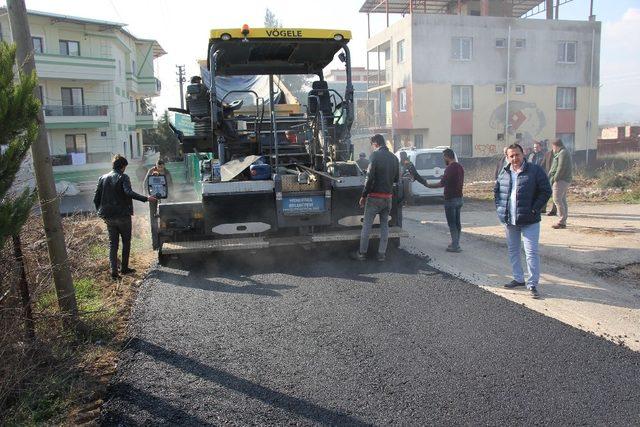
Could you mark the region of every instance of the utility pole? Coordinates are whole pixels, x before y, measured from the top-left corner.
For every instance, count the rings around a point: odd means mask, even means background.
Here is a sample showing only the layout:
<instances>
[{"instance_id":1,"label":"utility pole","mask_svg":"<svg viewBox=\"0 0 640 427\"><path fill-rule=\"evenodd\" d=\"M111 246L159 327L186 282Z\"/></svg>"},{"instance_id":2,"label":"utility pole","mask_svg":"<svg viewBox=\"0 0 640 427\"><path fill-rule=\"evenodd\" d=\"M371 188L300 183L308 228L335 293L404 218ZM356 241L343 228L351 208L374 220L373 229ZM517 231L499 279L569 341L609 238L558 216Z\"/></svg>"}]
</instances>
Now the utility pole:
<instances>
[{"instance_id":1,"label":"utility pole","mask_svg":"<svg viewBox=\"0 0 640 427\"><path fill-rule=\"evenodd\" d=\"M69 265L57 194L55 187L50 153L46 135L43 109L39 110L37 119L40 126L37 138L32 145L31 150L40 206L54 283L60 310L69 317L65 323L69 326L77 324L78 317L76 297ZM7 7L13 39L17 47L16 60L18 65L27 75L35 71L35 62L26 9L24 0L7 0Z\"/></svg>"},{"instance_id":2,"label":"utility pole","mask_svg":"<svg viewBox=\"0 0 640 427\"><path fill-rule=\"evenodd\" d=\"M175 74L178 76L178 80L180 91L180 103L181 109L184 109L184 98L183 87L183 83L186 82L185 74L184 65L176 65L178 72Z\"/></svg>"}]
</instances>

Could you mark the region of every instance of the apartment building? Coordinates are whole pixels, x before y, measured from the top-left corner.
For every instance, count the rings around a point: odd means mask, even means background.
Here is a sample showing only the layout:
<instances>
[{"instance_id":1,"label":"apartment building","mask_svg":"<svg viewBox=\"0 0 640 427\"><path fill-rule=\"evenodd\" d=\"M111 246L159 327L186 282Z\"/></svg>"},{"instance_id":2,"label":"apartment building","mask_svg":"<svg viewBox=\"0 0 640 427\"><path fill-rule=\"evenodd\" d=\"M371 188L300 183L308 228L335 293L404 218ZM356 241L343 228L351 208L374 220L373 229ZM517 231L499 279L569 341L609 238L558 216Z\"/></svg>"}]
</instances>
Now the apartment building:
<instances>
[{"instance_id":1,"label":"apartment building","mask_svg":"<svg viewBox=\"0 0 640 427\"><path fill-rule=\"evenodd\" d=\"M505 145L518 141L526 147L539 140L561 138L571 151L596 150L597 135L600 41L601 25L592 18L587 21L566 21L554 19L553 9L544 9L553 2L480 0L458 1L392 0L373 1L367 0L359 11L366 13L404 13L403 17L380 32L369 36L367 61L369 98L373 104L374 113L368 122L371 130L386 133L396 148L403 146L430 147L449 145L462 157L483 157L497 155ZM537 11L547 12L547 19L527 19Z\"/></svg>"},{"instance_id":2,"label":"apartment building","mask_svg":"<svg viewBox=\"0 0 640 427\"><path fill-rule=\"evenodd\" d=\"M39 80L39 94L45 115L45 126L55 171L67 170L71 167L109 162L113 154L120 153L131 159L141 158L143 151L142 129L154 127L154 116L146 107L145 98L159 96L161 88L160 82L154 75L154 60L166 53L157 41L137 38L127 31L124 24L35 11L28 11L28 17L35 55L36 68ZM6 8L0 11L0 35L4 41L12 41Z\"/></svg>"}]
</instances>

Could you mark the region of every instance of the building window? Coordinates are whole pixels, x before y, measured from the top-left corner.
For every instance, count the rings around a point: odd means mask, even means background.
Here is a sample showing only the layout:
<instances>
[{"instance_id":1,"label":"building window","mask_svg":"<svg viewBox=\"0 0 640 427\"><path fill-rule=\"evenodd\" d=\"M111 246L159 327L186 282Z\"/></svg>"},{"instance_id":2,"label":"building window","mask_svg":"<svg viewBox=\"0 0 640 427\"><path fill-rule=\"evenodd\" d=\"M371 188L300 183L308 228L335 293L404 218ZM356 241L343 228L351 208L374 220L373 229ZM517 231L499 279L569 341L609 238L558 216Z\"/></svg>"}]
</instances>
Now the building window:
<instances>
[{"instance_id":1,"label":"building window","mask_svg":"<svg viewBox=\"0 0 640 427\"><path fill-rule=\"evenodd\" d=\"M517 133L515 134L516 142L517 143L521 143L522 137L522 133Z\"/></svg>"},{"instance_id":2,"label":"building window","mask_svg":"<svg viewBox=\"0 0 640 427\"><path fill-rule=\"evenodd\" d=\"M495 40L495 47L498 48L505 48L506 46L506 39L502 38L499 38Z\"/></svg>"},{"instance_id":3,"label":"building window","mask_svg":"<svg viewBox=\"0 0 640 427\"><path fill-rule=\"evenodd\" d=\"M575 144L575 134L573 133L558 133L557 135L556 133L556 138L561 140L566 149L567 149L571 152L575 151L574 150Z\"/></svg>"},{"instance_id":4,"label":"building window","mask_svg":"<svg viewBox=\"0 0 640 427\"><path fill-rule=\"evenodd\" d=\"M452 86L452 110L470 110L473 108L472 95L473 93L472 86Z\"/></svg>"},{"instance_id":5,"label":"building window","mask_svg":"<svg viewBox=\"0 0 640 427\"><path fill-rule=\"evenodd\" d=\"M576 63L576 58L577 42L573 41L561 41L558 45L558 57L557 59L559 63Z\"/></svg>"},{"instance_id":6,"label":"building window","mask_svg":"<svg viewBox=\"0 0 640 427\"><path fill-rule=\"evenodd\" d=\"M136 64L135 60L131 60L131 62L132 74L136 74Z\"/></svg>"},{"instance_id":7,"label":"building window","mask_svg":"<svg viewBox=\"0 0 640 427\"><path fill-rule=\"evenodd\" d=\"M472 149L472 135L452 135L451 140L451 147L458 157L462 158L465 157L472 157L473 154Z\"/></svg>"},{"instance_id":8,"label":"building window","mask_svg":"<svg viewBox=\"0 0 640 427\"><path fill-rule=\"evenodd\" d=\"M572 87L558 87L557 90L556 109L562 109L575 110L576 104L576 88Z\"/></svg>"},{"instance_id":9,"label":"building window","mask_svg":"<svg viewBox=\"0 0 640 427\"><path fill-rule=\"evenodd\" d=\"M32 43L34 51L34 53L42 53L44 52L43 48L44 48L43 38L41 37L32 37Z\"/></svg>"},{"instance_id":10,"label":"building window","mask_svg":"<svg viewBox=\"0 0 640 427\"><path fill-rule=\"evenodd\" d=\"M464 61L468 61L472 59L472 38L468 37L453 37L452 40L452 59L457 60Z\"/></svg>"},{"instance_id":11,"label":"building window","mask_svg":"<svg viewBox=\"0 0 640 427\"><path fill-rule=\"evenodd\" d=\"M60 40L59 42L60 54L70 56L80 56L80 49L79 42L75 41L64 40Z\"/></svg>"},{"instance_id":12,"label":"building window","mask_svg":"<svg viewBox=\"0 0 640 427\"><path fill-rule=\"evenodd\" d=\"M519 95L521 95L525 93L525 86L523 85L515 85L515 93Z\"/></svg>"},{"instance_id":13,"label":"building window","mask_svg":"<svg viewBox=\"0 0 640 427\"><path fill-rule=\"evenodd\" d=\"M505 92L505 85L495 85L495 93L500 94L506 93Z\"/></svg>"},{"instance_id":14,"label":"building window","mask_svg":"<svg viewBox=\"0 0 640 427\"><path fill-rule=\"evenodd\" d=\"M526 46L526 40L524 39L515 39L515 48L525 48Z\"/></svg>"},{"instance_id":15,"label":"building window","mask_svg":"<svg viewBox=\"0 0 640 427\"><path fill-rule=\"evenodd\" d=\"M62 112L64 116L83 116L84 105L83 88L65 88L61 88L62 108Z\"/></svg>"},{"instance_id":16,"label":"building window","mask_svg":"<svg viewBox=\"0 0 640 427\"><path fill-rule=\"evenodd\" d=\"M504 133L498 133L496 137L497 141L504 141Z\"/></svg>"},{"instance_id":17,"label":"building window","mask_svg":"<svg viewBox=\"0 0 640 427\"><path fill-rule=\"evenodd\" d=\"M397 42L397 62L400 63L404 62L404 47L405 41L404 39Z\"/></svg>"},{"instance_id":18,"label":"building window","mask_svg":"<svg viewBox=\"0 0 640 427\"><path fill-rule=\"evenodd\" d=\"M66 152L67 154L78 153L87 153L86 134L73 134L71 135L65 135L65 140Z\"/></svg>"},{"instance_id":19,"label":"building window","mask_svg":"<svg viewBox=\"0 0 640 427\"><path fill-rule=\"evenodd\" d=\"M107 132L105 131L101 131L100 134L101 137L105 137L107 136Z\"/></svg>"},{"instance_id":20,"label":"building window","mask_svg":"<svg viewBox=\"0 0 640 427\"><path fill-rule=\"evenodd\" d=\"M402 112L406 112L407 110L407 99L406 88L399 88L398 91L398 99L399 111Z\"/></svg>"},{"instance_id":21,"label":"building window","mask_svg":"<svg viewBox=\"0 0 640 427\"><path fill-rule=\"evenodd\" d=\"M423 148L423 135L421 134L415 134L414 137L414 144L415 148L419 148L417 149Z\"/></svg>"}]
</instances>

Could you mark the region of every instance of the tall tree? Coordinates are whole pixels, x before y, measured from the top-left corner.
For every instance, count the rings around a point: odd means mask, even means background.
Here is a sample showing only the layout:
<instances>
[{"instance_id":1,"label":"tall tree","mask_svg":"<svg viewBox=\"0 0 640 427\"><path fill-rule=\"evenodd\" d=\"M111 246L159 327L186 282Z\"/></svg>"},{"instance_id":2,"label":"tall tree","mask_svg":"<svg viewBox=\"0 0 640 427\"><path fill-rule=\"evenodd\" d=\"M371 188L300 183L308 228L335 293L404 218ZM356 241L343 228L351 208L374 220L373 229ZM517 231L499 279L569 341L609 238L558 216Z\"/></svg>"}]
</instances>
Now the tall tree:
<instances>
[{"instance_id":1,"label":"tall tree","mask_svg":"<svg viewBox=\"0 0 640 427\"><path fill-rule=\"evenodd\" d=\"M15 260L18 267L18 282L22 305L26 339L33 341L35 337L35 329L20 237L20 231L27 219L36 199L36 192L30 189L28 185L21 191L16 188L16 176L33 142L37 138L39 130L37 120L40 104L34 93L37 82L36 73L26 74L20 72L15 77L14 68L16 53L16 46L0 42L0 248L3 247L8 237L12 237Z\"/></svg>"},{"instance_id":2,"label":"tall tree","mask_svg":"<svg viewBox=\"0 0 640 427\"><path fill-rule=\"evenodd\" d=\"M16 80L14 70L16 47L2 42L0 46L0 248L4 245L6 239L19 233L35 201L35 192L30 189L26 188L18 194L11 191L21 165L38 133L37 113L40 107L39 100L32 94L37 82L35 74L27 75L21 72Z\"/></svg>"},{"instance_id":3,"label":"tall tree","mask_svg":"<svg viewBox=\"0 0 640 427\"><path fill-rule=\"evenodd\" d=\"M65 326L82 331L82 325L78 323L77 304L64 236L57 192L56 192L50 152L46 137L44 116L42 111L39 107L37 111L38 132L31 148L31 154L33 159L35 180L37 184L41 215L45 232L51 269L57 297L60 310L67 316L63 319ZM28 75L33 75L36 71L33 46L24 0L7 0L7 10L13 39L16 44L15 56L18 68Z\"/></svg>"},{"instance_id":4,"label":"tall tree","mask_svg":"<svg viewBox=\"0 0 640 427\"><path fill-rule=\"evenodd\" d=\"M179 141L169 126L169 119L168 110L165 110L164 114L159 119L157 128L145 130L144 133L143 138L145 145L156 147L162 158L175 158L178 154Z\"/></svg>"},{"instance_id":5,"label":"tall tree","mask_svg":"<svg viewBox=\"0 0 640 427\"><path fill-rule=\"evenodd\" d=\"M280 76L281 81L287 86L300 103L306 102L306 98L310 88L309 82L310 78L305 75L297 75L286 75ZM278 20L275 14L268 8L265 10L264 25L267 28L282 28L282 22Z\"/></svg>"},{"instance_id":6,"label":"tall tree","mask_svg":"<svg viewBox=\"0 0 640 427\"><path fill-rule=\"evenodd\" d=\"M282 24L278 21L274 13L268 8L265 11L264 24L266 28L281 28Z\"/></svg>"}]
</instances>

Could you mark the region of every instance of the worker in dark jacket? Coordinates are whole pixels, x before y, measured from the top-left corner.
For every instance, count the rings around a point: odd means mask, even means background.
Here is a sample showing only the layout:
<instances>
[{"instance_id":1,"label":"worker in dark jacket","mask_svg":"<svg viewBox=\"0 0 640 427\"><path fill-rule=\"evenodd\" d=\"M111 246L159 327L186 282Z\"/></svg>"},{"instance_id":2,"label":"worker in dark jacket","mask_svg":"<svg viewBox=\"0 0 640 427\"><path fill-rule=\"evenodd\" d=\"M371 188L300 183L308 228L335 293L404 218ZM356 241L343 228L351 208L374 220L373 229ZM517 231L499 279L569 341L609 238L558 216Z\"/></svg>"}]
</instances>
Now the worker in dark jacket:
<instances>
[{"instance_id":1,"label":"worker in dark jacket","mask_svg":"<svg viewBox=\"0 0 640 427\"><path fill-rule=\"evenodd\" d=\"M513 280L504 287L511 288L525 285L524 273L521 265L520 246L523 241L529 277L525 284L534 298L538 298L539 294L537 289L540 275L540 260L538 250L541 217L540 212L545 205L552 193L548 178L544 170L539 166L526 161L522 147L518 144L513 144L508 147L507 156L509 162L497 179L494 189L494 197L498 218L505 227L509 257L512 268Z\"/></svg>"},{"instance_id":2,"label":"worker in dark jacket","mask_svg":"<svg viewBox=\"0 0 640 427\"><path fill-rule=\"evenodd\" d=\"M412 182L416 181L426 187L428 182L420 176L413 163L409 159L407 152L401 150L400 155L400 162L401 170L400 174L402 179L402 186L403 190L402 195L402 200L408 203L412 201L413 197L411 189Z\"/></svg>"},{"instance_id":3,"label":"worker in dark jacket","mask_svg":"<svg viewBox=\"0 0 640 427\"><path fill-rule=\"evenodd\" d=\"M399 180L399 166L398 159L388 150L383 135L377 134L369 140L374 151L370 158L370 162L362 195L359 201L359 206L364 208L364 217L359 250L352 255L353 260L365 260L369 241L369 236L375 217L379 214L380 224L380 239L377 257L378 261L384 261L388 239L388 221L392 205L393 187Z\"/></svg>"},{"instance_id":4,"label":"worker in dark jacket","mask_svg":"<svg viewBox=\"0 0 640 427\"><path fill-rule=\"evenodd\" d=\"M133 206L132 198L143 202L151 201L155 202L156 198L152 196L146 197L137 193L132 190L129 176L124 173L128 163L127 159L117 154L112 161L113 170L99 178L94 198L94 203L98 214L106 223L109 237L110 249L109 256L111 272L111 276L114 280L119 278L117 266L117 256L119 241L121 237L123 246L122 253L122 259L120 271L123 274L134 273L134 269L128 268L131 242Z\"/></svg>"}]
</instances>

